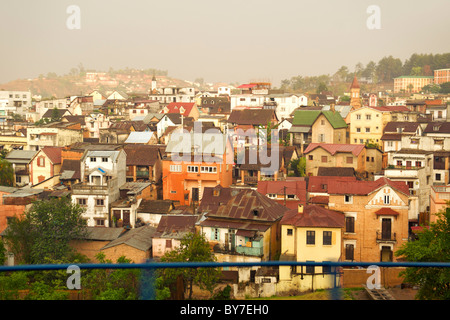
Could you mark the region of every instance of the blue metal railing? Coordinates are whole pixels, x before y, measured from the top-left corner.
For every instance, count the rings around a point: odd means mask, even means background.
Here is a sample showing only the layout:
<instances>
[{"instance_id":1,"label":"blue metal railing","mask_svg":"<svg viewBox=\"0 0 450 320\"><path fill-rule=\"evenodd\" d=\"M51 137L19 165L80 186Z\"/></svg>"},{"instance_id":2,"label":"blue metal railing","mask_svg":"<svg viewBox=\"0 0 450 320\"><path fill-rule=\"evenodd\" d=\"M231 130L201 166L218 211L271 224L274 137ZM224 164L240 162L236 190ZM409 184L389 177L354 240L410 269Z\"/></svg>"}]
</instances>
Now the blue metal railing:
<instances>
[{"instance_id":1,"label":"blue metal railing","mask_svg":"<svg viewBox=\"0 0 450 320\"><path fill-rule=\"evenodd\" d=\"M172 268L213 268L236 267L258 267L295 266L326 266L335 268L331 273L337 276L336 268L341 267L371 267L375 266L380 267L391 267L446 268L450 267L450 262L329 262L318 262L280 261L248 262L155 262L151 260L143 263L96 263L74 264L50 264L30 265L0 266L0 272L17 271L31 271L62 270L67 269L70 267L76 266L82 269L138 269L147 270L146 277L153 278L153 271L157 269ZM147 279L147 284L152 288L147 288L148 294L143 298L148 299L155 299L154 279ZM340 288L332 288L332 299L340 299L340 294L335 290Z\"/></svg>"}]
</instances>

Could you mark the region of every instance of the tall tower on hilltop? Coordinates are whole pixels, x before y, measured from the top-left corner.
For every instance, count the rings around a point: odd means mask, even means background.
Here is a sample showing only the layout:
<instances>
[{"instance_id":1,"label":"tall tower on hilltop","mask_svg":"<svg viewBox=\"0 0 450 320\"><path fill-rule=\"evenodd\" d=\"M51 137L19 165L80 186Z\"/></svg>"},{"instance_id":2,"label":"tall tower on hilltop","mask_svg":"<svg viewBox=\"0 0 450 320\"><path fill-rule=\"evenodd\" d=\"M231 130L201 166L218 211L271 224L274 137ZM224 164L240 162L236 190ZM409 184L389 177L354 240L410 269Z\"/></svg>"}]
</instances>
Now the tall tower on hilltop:
<instances>
[{"instance_id":1,"label":"tall tower on hilltop","mask_svg":"<svg viewBox=\"0 0 450 320\"><path fill-rule=\"evenodd\" d=\"M151 92L149 93L155 93L157 83L155 75L153 74L151 85Z\"/></svg>"},{"instance_id":2,"label":"tall tower on hilltop","mask_svg":"<svg viewBox=\"0 0 450 320\"><path fill-rule=\"evenodd\" d=\"M357 80L356 74L351 85L350 90L351 95L350 104L352 107L352 109L358 109L362 107L360 93L360 86Z\"/></svg>"}]
</instances>

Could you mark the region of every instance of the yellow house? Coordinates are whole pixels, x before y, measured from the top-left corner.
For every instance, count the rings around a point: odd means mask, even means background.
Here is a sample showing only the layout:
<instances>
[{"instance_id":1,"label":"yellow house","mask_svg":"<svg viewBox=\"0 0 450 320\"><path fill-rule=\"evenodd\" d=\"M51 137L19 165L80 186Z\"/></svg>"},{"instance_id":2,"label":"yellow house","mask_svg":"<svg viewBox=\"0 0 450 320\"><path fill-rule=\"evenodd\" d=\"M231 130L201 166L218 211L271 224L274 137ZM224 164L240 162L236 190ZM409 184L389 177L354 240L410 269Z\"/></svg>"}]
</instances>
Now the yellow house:
<instances>
[{"instance_id":1,"label":"yellow house","mask_svg":"<svg viewBox=\"0 0 450 320\"><path fill-rule=\"evenodd\" d=\"M309 205L303 206L299 205L298 209L286 212L281 222L281 252L280 261L287 261L310 262L336 262L341 260L342 250L342 236L345 225L345 218L343 213L326 209L318 205ZM333 267L327 266L280 266L279 275L279 291L304 291L329 288L339 285L339 278L335 278Z\"/></svg>"},{"instance_id":2,"label":"yellow house","mask_svg":"<svg viewBox=\"0 0 450 320\"><path fill-rule=\"evenodd\" d=\"M371 107L363 107L355 110L353 110L349 113L350 139L350 144L364 144L369 142L377 144L381 146L382 145L381 140L383 133L384 126L383 125L383 114L381 111Z\"/></svg>"},{"instance_id":3,"label":"yellow house","mask_svg":"<svg viewBox=\"0 0 450 320\"><path fill-rule=\"evenodd\" d=\"M56 147L46 146L39 150L36 154L31 161L29 166L30 174L30 179L31 185L35 185L40 183L46 180L59 174L62 165L61 156L62 147Z\"/></svg>"}]
</instances>

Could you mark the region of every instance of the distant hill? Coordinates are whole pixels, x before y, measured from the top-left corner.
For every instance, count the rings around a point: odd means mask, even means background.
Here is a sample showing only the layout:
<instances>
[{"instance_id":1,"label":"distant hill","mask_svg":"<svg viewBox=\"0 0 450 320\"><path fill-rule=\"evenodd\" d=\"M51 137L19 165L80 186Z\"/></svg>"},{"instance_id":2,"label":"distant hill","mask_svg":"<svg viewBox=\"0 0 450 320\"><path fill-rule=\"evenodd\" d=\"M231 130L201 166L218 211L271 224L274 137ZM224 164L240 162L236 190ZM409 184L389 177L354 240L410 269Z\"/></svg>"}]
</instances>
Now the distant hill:
<instances>
[{"instance_id":1,"label":"distant hill","mask_svg":"<svg viewBox=\"0 0 450 320\"><path fill-rule=\"evenodd\" d=\"M146 71L128 69L122 72L118 71L110 72L83 72L76 75L69 75L59 76L55 74L50 74L33 79L20 79L11 81L7 83L0 84L0 90L23 91L30 91L33 96L39 96L43 99L55 97L60 98L67 97L73 95L81 95L88 94L95 89L107 92L119 90L129 93L147 93L151 87L151 83L153 75ZM203 86L201 84L174 78L163 74L156 76L158 86L163 87L173 86L178 87L184 87L193 86L199 88Z\"/></svg>"}]
</instances>

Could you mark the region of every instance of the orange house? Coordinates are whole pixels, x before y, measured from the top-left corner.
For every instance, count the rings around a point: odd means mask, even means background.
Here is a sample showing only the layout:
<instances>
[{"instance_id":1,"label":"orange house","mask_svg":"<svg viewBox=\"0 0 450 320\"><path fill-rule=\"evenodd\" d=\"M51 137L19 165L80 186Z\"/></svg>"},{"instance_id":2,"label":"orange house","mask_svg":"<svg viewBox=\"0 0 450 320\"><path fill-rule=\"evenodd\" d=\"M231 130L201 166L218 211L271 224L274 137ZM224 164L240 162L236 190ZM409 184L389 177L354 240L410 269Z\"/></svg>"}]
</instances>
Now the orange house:
<instances>
[{"instance_id":1,"label":"orange house","mask_svg":"<svg viewBox=\"0 0 450 320\"><path fill-rule=\"evenodd\" d=\"M166 156L163 160L163 171L162 175L163 187L163 199L177 201L181 205L190 205L193 199L197 202L201 200L204 188L217 186L228 187L232 184L233 156L233 150L231 142L227 135L223 134L217 130L209 130L203 133L191 132L181 130L177 130L172 134L166 149Z\"/></svg>"}]
</instances>

